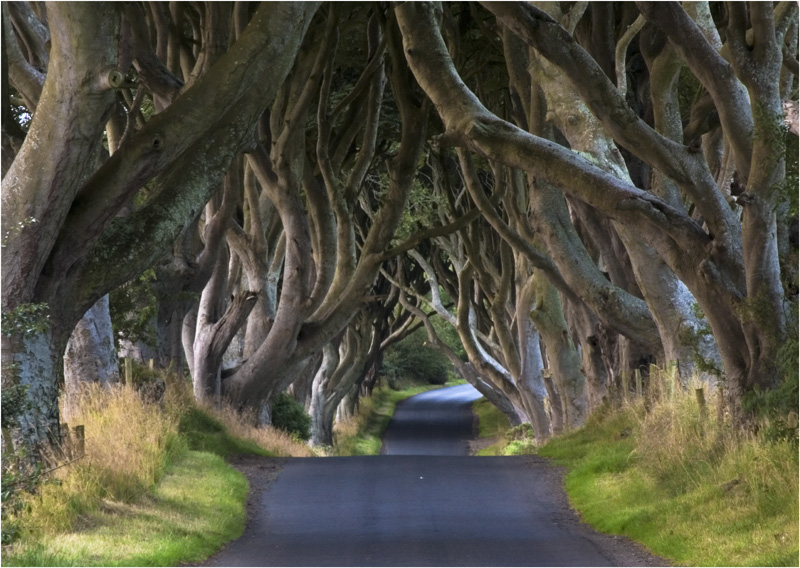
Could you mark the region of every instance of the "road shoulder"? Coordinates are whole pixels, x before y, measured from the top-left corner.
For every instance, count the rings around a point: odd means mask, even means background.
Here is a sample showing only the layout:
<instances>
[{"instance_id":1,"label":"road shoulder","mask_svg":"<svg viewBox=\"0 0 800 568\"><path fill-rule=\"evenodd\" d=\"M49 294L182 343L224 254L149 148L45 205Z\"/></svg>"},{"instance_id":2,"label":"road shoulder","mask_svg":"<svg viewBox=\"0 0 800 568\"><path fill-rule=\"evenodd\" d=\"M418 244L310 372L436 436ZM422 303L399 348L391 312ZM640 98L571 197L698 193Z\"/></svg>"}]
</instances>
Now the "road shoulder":
<instances>
[{"instance_id":1,"label":"road shoulder","mask_svg":"<svg viewBox=\"0 0 800 568\"><path fill-rule=\"evenodd\" d=\"M246 505L246 520L243 535L247 533L257 519L263 494L269 489L276 480L289 458L268 457L249 454L231 456L228 460L228 464L244 475L248 481L249 487ZM200 564L188 564L188 566L214 566L213 559L238 539L234 539L226 544L204 562Z\"/></svg>"},{"instance_id":2,"label":"road shoulder","mask_svg":"<svg viewBox=\"0 0 800 568\"><path fill-rule=\"evenodd\" d=\"M669 561L653 554L642 545L625 537L600 533L581 520L580 515L576 510L572 508L565 490L564 479L567 472L567 468L557 465L547 458L539 456L527 456L529 467L539 471L538 479L546 486L546 491L554 500L559 510L563 512L556 520L557 524L571 532L581 535L594 544L600 553L618 566L671 566Z\"/></svg>"}]
</instances>

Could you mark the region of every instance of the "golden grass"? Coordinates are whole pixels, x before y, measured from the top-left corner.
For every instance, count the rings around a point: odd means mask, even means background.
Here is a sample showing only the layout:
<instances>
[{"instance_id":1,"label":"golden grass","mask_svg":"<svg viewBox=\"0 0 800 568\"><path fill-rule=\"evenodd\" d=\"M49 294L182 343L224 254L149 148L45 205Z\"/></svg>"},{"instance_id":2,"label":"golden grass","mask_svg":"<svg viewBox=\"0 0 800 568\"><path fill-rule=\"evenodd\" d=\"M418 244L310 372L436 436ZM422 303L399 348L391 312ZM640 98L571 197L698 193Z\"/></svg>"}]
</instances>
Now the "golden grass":
<instances>
[{"instance_id":1,"label":"golden grass","mask_svg":"<svg viewBox=\"0 0 800 568\"><path fill-rule=\"evenodd\" d=\"M20 518L22 529L31 533L49 533L67 529L82 515L97 508L103 499L125 502L132 502L150 490L161 477L170 461L186 450L178 433L177 421L173 415L152 404L144 402L134 389L121 385L106 389L96 385L87 385L71 415L72 424L85 426L85 454L74 463L53 472L50 481L43 484L37 495L27 496L30 511Z\"/></svg>"},{"instance_id":2,"label":"golden grass","mask_svg":"<svg viewBox=\"0 0 800 568\"><path fill-rule=\"evenodd\" d=\"M716 408L716 397L709 396L708 385L692 381L688 389L659 388L661 395L648 402L634 399L616 410L593 415L586 427L553 440L538 451L570 467L566 483L571 502L590 524L605 532L629 535L663 556L681 564L702 566L725 565L759 566L770 565L798 565L799 507L797 441L771 440L759 434L745 434L731 427L726 416ZM701 412L694 389L703 387L710 403L707 412ZM665 373L651 377L663 387L672 377Z\"/></svg>"},{"instance_id":3,"label":"golden grass","mask_svg":"<svg viewBox=\"0 0 800 568\"><path fill-rule=\"evenodd\" d=\"M289 434L279 429L269 426L255 426L256 420L251 416L243 415L227 405L223 405L219 408L209 405L201 405L202 410L221 422L231 435L254 443L266 450L282 457L313 457L317 455L307 444L294 438Z\"/></svg>"},{"instance_id":4,"label":"golden grass","mask_svg":"<svg viewBox=\"0 0 800 568\"><path fill-rule=\"evenodd\" d=\"M182 381L168 381L166 393L166 407L179 415L185 413L190 407L196 407L221 423L230 435L253 443L277 456L286 457L313 457L317 455L305 442L297 440L287 433L279 429L269 426L257 426L257 421L252 414L238 412L229 405L223 404L218 407L212 404L199 403L194 399L190 384Z\"/></svg>"},{"instance_id":5,"label":"golden grass","mask_svg":"<svg viewBox=\"0 0 800 568\"><path fill-rule=\"evenodd\" d=\"M244 503L248 489L246 479L216 455L191 451L178 458L151 493L134 503L123 503L104 500L98 509L86 514L81 525L74 530L18 542L3 550L3 565L33 566L176 566L204 560L224 543L241 535L245 520Z\"/></svg>"}]
</instances>

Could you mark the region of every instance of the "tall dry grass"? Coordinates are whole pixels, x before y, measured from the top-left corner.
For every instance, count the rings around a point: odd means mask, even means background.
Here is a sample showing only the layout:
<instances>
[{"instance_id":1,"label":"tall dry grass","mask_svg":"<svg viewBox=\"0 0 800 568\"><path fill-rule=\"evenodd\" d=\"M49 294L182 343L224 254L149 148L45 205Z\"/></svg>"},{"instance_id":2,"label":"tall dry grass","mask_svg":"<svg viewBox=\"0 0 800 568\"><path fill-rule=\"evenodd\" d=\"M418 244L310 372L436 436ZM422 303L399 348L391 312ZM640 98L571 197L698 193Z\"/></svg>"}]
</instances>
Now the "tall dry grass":
<instances>
[{"instance_id":1,"label":"tall dry grass","mask_svg":"<svg viewBox=\"0 0 800 568\"><path fill-rule=\"evenodd\" d=\"M702 491L706 488L718 488L729 504L729 511L737 510L739 516L766 519L778 517L794 519L786 532L797 539L800 496L800 485L798 475L798 449L796 440L775 440L763 435L767 425L758 432L745 432L731 426L729 418L718 405L717 395L708 396L716 390L694 379L686 390L677 389L655 401L648 410L635 412L640 432L637 437L635 454L640 466L657 479L660 485L678 495L690 490ZM702 389L711 402L704 411L698 402L696 389ZM656 380L668 380L662 376Z\"/></svg>"},{"instance_id":2,"label":"tall dry grass","mask_svg":"<svg viewBox=\"0 0 800 568\"><path fill-rule=\"evenodd\" d=\"M61 456L50 461L63 464L51 473L35 495L25 495L26 507L16 520L24 534L33 535L55 534L72 529L92 512L113 502L134 503L147 495L164 474L169 464L189 448L180 430L181 417L195 407L210 415L222 424L230 435L249 441L278 456L307 457L316 455L306 444L275 428L254 426L255 420L237 413L229 407L216 408L206 405L197 405L187 384L175 376L165 376L166 391L160 403L147 402L135 388L123 385L107 388L97 385L87 385L77 397L70 401L69 420L71 426L83 425L85 434L85 454L69 464L64 456L75 455L77 449L65 447L53 453Z\"/></svg>"},{"instance_id":3,"label":"tall dry grass","mask_svg":"<svg viewBox=\"0 0 800 568\"><path fill-rule=\"evenodd\" d=\"M266 450L278 456L285 457L314 457L318 455L304 442L277 428L270 426L258 426L255 417L251 414L238 412L228 405L223 404L218 407L208 404L198 405L202 410L216 419L224 425L229 434L254 443Z\"/></svg>"},{"instance_id":4,"label":"tall dry grass","mask_svg":"<svg viewBox=\"0 0 800 568\"><path fill-rule=\"evenodd\" d=\"M785 497L788 489L794 502L798 500L797 457L797 443L790 441L769 440L757 432L745 432L731 426L728 415L718 406L720 402L715 389L694 378L687 389L661 389L670 394L658 397L645 412L636 412L640 431L637 441L636 453L650 471L665 481L678 477L693 480L697 486L712 483L724 484L730 482L747 484L756 492L770 492L770 488L777 490ZM673 379L668 374L658 374L655 379L663 384ZM696 392L702 389L706 406L702 409ZM682 471L680 477L675 474L676 466Z\"/></svg>"},{"instance_id":5,"label":"tall dry grass","mask_svg":"<svg viewBox=\"0 0 800 568\"><path fill-rule=\"evenodd\" d=\"M194 399L191 386L188 382L168 378L165 396L165 408L178 419L191 408L196 408L209 415L221 423L230 435L256 444L265 450L281 457L313 457L317 455L305 442L295 439L289 434L279 429L269 426L259 426L255 417L251 412L240 413L227 404L216 405L208 403L200 403Z\"/></svg>"},{"instance_id":6,"label":"tall dry grass","mask_svg":"<svg viewBox=\"0 0 800 568\"><path fill-rule=\"evenodd\" d=\"M53 533L69 529L84 514L100 507L104 500L131 502L146 494L162 476L171 460L186 449L178 432L178 423L174 413L165 412L157 405L145 402L133 388L122 385L107 388L88 384L71 410L70 419L73 425L83 424L85 433L84 455L72 463L53 471L49 480L44 483L36 494L27 497L29 507L19 520L22 530L32 533Z\"/></svg>"},{"instance_id":7,"label":"tall dry grass","mask_svg":"<svg viewBox=\"0 0 800 568\"><path fill-rule=\"evenodd\" d=\"M553 439L538 452L569 467L566 485L571 502L587 522L600 531L628 536L679 565L709 566L732 565L751 566L798 565L798 540L800 532L798 445L794 436L775 437L768 421L760 424L758 431L745 432L733 426L717 397L716 388L695 380L683 389L672 372L652 369L645 398L629 393L618 398L623 404L594 413L583 428ZM702 400L696 394L698 388L704 388Z\"/></svg>"}]
</instances>

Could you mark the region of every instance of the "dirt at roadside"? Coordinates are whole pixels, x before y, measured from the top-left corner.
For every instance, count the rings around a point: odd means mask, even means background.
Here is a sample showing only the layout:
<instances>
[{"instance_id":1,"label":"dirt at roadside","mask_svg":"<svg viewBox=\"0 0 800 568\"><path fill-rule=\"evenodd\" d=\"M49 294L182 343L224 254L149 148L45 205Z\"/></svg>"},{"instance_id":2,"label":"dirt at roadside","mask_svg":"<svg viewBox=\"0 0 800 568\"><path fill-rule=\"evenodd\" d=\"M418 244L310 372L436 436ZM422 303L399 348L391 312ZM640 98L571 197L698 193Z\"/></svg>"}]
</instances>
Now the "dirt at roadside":
<instances>
[{"instance_id":1,"label":"dirt at roadside","mask_svg":"<svg viewBox=\"0 0 800 568\"><path fill-rule=\"evenodd\" d=\"M468 441L470 451L470 455L475 456L479 451L500 441L500 437L485 438L481 438Z\"/></svg>"},{"instance_id":2,"label":"dirt at roadside","mask_svg":"<svg viewBox=\"0 0 800 568\"><path fill-rule=\"evenodd\" d=\"M551 460L538 456L529 456L531 465L540 471L538 481L545 484L547 491L554 499L563 513L556 518L556 523L572 532L581 534L595 545L602 555L609 559L617 566L672 566L669 561L650 552L643 546L625 537L605 534L597 532L589 525L581 520L578 512L571 507L564 488L564 478L567 472L565 467L555 465Z\"/></svg>"},{"instance_id":3,"label":"dirt at roadside","mask_svg":"<svg viewBox=\"0 0 800 568\"><path fill-rule=\"evenodd\" d=\"M262 496L274 482L286 462L286 458L277 458L246 454L230 457L227 462L245 476L249 484L249 490L246 505L246 516L245 530L246 532L258 517L257 513ZM214 556L226 548L230 542L202 563L194 563L182 564L182 566L206 566Z\"/></svg>"},{"instance_id":4,"label":"dirt at roadside","mask_svg":"<svg viewBox=\"0 0 800 568\"><path fill-rule=\"evenodd\" d=\"M247 516L247 527L256 516L256 511L259 506L261 496L274 482L286 462L286 458L275 458L253 455L240 455L229 458L228 463L247 478L250 488L246 504Z\"/></svg>"}]
</instances>

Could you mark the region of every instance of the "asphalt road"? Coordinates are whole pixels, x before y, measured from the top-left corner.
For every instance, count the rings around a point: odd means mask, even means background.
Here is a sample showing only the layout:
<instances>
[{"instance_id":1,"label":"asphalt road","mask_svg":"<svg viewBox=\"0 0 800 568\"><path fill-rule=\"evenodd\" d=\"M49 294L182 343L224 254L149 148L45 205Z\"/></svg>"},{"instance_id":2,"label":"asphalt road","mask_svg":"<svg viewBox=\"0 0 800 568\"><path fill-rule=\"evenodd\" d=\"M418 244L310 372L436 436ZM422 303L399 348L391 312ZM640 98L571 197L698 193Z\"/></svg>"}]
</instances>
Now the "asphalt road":
<instances>
[{"instance_id":1,"label":"asphalt road","mask_svg":"<svg viewBox=\"0 0 800 568\"><path fill-rule=\"evenodd\" d=\"M468 386L420 394L400 404L385 437L384 456L288 459L273 485L250 504L251 517L243 536L208 561L209 566L573 566L654 565L661 563L625 540L596 534L580 523L569 508L561 486L561 472L535 456L503 457L466 457L472 421L468 403L479 396ZM251 485L260 479L258 469L249 470Z\"/></svg>"},{"instance_id":2,"label":"asphalt road","mask_svg":"<svg viewBox=\"0 0 800 568\"><path fill-rule=\"evenodd\" d=\"M468 441L473 438L471 404L481 397L480 393L469 384L459 386L435 390L414 396L398 403L393 418L384 435L382 455L421 455L464 456L469 455Z\"/></svg>"}]
</instances>

